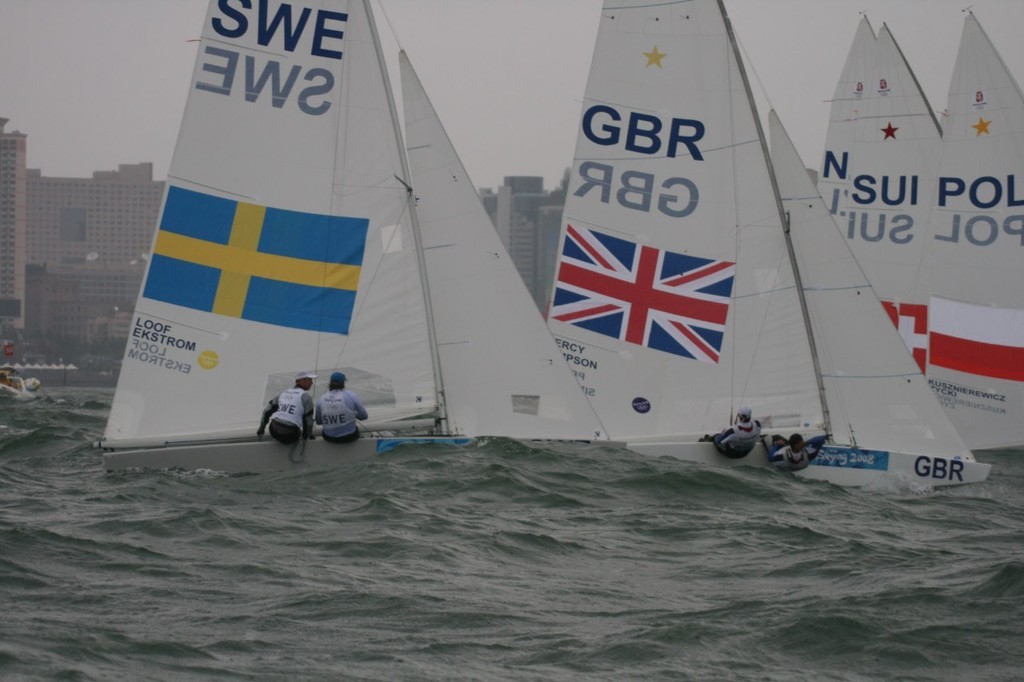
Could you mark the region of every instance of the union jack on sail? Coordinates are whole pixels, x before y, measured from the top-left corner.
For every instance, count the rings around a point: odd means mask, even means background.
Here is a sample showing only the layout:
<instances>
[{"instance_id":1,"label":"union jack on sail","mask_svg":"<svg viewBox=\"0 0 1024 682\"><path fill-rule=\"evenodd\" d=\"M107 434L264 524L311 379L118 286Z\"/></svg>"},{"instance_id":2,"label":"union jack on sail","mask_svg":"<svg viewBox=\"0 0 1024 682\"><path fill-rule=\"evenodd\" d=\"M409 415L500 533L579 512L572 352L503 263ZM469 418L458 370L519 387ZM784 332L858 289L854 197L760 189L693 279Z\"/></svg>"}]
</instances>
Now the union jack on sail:
<instances>
[{"instance_id":1,"label":"union jack on sail","mask_svg":"<svg viewBox=\"0 0 1024 682\"><path fill-rule=\"evenodd\" d=\"M680 254L633 242L578 226L568 225L559 262L559 268L550 316L554 319L634 344L711 363L719 362L735 271L735 263Z\"/></svg>"}]
</instances>

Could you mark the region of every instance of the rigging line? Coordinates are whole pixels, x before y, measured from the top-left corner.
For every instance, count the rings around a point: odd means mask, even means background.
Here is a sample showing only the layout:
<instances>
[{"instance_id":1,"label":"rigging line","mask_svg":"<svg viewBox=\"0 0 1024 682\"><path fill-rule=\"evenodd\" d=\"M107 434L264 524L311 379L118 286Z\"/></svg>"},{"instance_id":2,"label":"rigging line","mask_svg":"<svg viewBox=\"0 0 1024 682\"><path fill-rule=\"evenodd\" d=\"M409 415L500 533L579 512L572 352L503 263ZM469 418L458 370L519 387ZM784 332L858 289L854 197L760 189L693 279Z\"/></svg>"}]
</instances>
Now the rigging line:
<instances>
[{"instance_id":1,"label":"rigging line","mask_svg":"<svg viewBox=\"0 0 1024 682\"><path fill-rule=\"evenodd\" d=\"M393 23L391 20L382 0L378 0L377 4L380 8L380 12L383 16L388 27L400 51L405 51L405 47L403 43L400 39Z\"/></svg>"},{"instance_id":2,"label":"rigging line","mask_svg":"<svg viewBox=\"0 0 1024 682\"><path fill-rule=\"evenodd\" d=\"M342 153L347 136L343 136L340 125L335 124L333 128L334 140L334 157L332 165L334 169L331 179L331 186L332 190L330 199L331 215L337 214L339 197L334 190L338 183L338 158L342 158L344 163L346 155ZM314 355L313 370L319 374L319 361L324 334L324 332L317 333L314 349ZM336 79L335 90L337 101L342 101L342 83L346 83L348 79L346 78ZM320 322L322 327L325 314L326 296L320 296ZM325 262L321 269L322 273L321 286L326 285L327 264ZM342 342L340 354L344 351L349 335L345 334ZM335 107L335 116L341 116L341 107ZM343 70L347 71L347 64L343 62L341 66ZM314 383L313 392L314 402L316 398L315 392L316 388ZM333 236L329 232L327 236L328 240ZM344 177L344 167L340 176ZM354 311L352 317L355 318Z\"/></svg>"},{"instance_id":3,"label":"rigging line","mask_svg":"<svg viewBox=\"0 0 1024 682\"><path fill-rule=\"evenodd\" d=\"M409 205L408 201L401 201L401 211L395 222L396 229L392 230L386 239L380 238L380 245L382 256L376 263L374 268L370 273L369 279L364 282L365 270L361 271L359 289L369 291L380 274L384 265L384 255L403 249L403 246L394 247L402 238L402 226L406 220L409 210ZM368 304L366 297L357 297L358 305L353 308L350 324L350 330ZM335 359L335 364L339 363L346 349L351 333L344 337ZM404 189L395 188L395 191L405 193ZM372 231L367 233L367 240L371 238Z\"/></svg>"},{"instance_id":4,"label":"rigging line","mask_svg":"<svg viewBox=\"0 0 1024 682\"><path fill-rule=\"evenodd\" d=\"M736 333L738 326L736 303L738 273L740 262L739 255L741 226L739 221L738 198L738 188L736 133L736 109L730 96L729 103L730 129L728 150L732 161L731 165L732 183L732 202L734 231L733 260L737 265L734 277L732 292L733 334L734 338L732 342L733 351L730 355L730 407L729 424L733 423L733 411L736 406L737 382L736 361L737 363ZM734 53L730 46L727 32L724 48L727 64L731 66L734 57ZM732 69L728 67L727 72L729 94L733 91L733 74ZM741 395L745 395L745 391L750 379L751 365L748 364L743 390ZM728 17L722 16L725 22L729 21Z\"/></svg>"},{"instance_id":5,"label":"rigging line","mask_svg":"<svg viewBox=\"0 0 1024 682\"><path fill-rule=\"evenodd\" d=\"M731 168L733 179L732 187L733 195L733 220L735 228L734 245L734 259L738 267L740 258L739 253L742 227L739 218L737 150L740 146L749 142L759 142L759 140L745 140L740 144L736 139L736 123L737 109L730 98L730 142L728 149L733 161ZM737 355L734 341L734 351L731 355L730 382L732 393L730 404L730 424L734 422L732 410L737 406L737 398L744 400L752 378L755 364L753 360L757 355L763 335L759 333L755 338L753 352L747 360L747 366L740 387L737 391L738 378L736 368ZM727 34L725 45L727 63L732 65L738 56L731 46L728 36L735 37L728 27L730 20L726 14L725 18ZM772 291L769 295L769 301L763 308L759 329L764 330L774 296ZM728 70L728 91L733 92L733 68ZM733 325L734 337L737 329L736 308L734 304L733 309ZM732 299L734 303L739 299L735 280ZM756 109L751 114L757 116ZM755 224L748 223L746 228ZM739 63L738 68L744 68Z\"/></svg>"},{"instance_id":6,"label":"rigging line","mask_svg":"<svg viewBox=\"0 0 1024 682\"><path fill-rule=\"evenodd\" d=\"M755 65L746 48L744 43L734 34L735 39L743 56L745 69L749 73L753 73L754 79L757 83L760 91L766 102L768 107L768 111L777 110L772 101ZM756 115L761 116L758 111Z\"/></svg>"},{"instance_id":7,"label":"rigging line","mask_svg":"<svg viewBox=\"0 0 1024 682\"><path fill-rule=\"evenodd\" d=\"M333 173L331 179L331 197L330 202L332 215L339 215L339 203L343 203L343 198L336 190L339 184L339 177L346 177L347 154L344 154L348 137L347 130L343 132L341 126L336 123L333 127L334 143ZM343 71L342 78L336 79L335 88L336 101L343 102L342 91L342 84L348 82L348 65L352 60L343 60L341 67ZM317 334L314 352L314 370L319 371L318 367L324 333ZM344 352L351 333L344 335L337 355L333 364L335 368ZM326 296L322 296L320 303L320 319L322 324L325 314ZM335 107L334 117L342 117L343 107ZM356 311L353 306L349 326L350 333L352 322L356 317ZM323 268L322 284L326 284L326 263ZM339 169L338 163L339 157L344 165ZM346 116L344 121L347 127L350 118ZM357 282L356 300L358 300L358 293L359 285ZM328 234L327 238L330 239L332 235ZM359 278L362 280L362 271Z\"/></svg>"}]
</instances>

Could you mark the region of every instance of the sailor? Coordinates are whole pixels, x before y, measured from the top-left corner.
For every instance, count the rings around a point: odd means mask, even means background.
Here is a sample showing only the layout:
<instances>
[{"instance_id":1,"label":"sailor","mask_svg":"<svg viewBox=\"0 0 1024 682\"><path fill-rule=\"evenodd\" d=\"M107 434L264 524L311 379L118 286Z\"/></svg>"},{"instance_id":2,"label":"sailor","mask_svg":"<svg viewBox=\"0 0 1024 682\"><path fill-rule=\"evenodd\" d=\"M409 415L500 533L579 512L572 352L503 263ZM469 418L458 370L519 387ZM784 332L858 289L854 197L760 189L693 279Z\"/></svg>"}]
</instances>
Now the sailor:
<instances>
[{"instance_id":1,"label":"sailor","mask_svg":"<svg viewBox=\"0 0 1024 682\"><path fill-rule=\"evenodd\" d=\"M317 400L315 410L315 423L323 426L323 439L333 443L345 443L358 439L360 434L355 419L365 420L368 416L366 409L360 398L355 392L345 389L346 375L342 372L338 371L331 374L328 392L323 395Z\"/></svg>"},{"instance_id":2,"label":"sailor","mask_svg":"<svg viewBox=\"0 0 1024 682\"><path fill-rule=\"evenodd\" d=\"M817 455L824 444L830 436L827 434L815 437L805 441L800 434L796 433L791 435L788 441L779 436L773 436L773 443L769 451L768 460L770 464L780 470L795 471L806 468Z\"/></svg>"},{"instance_id":3,"label":"sailor","mask_svg":"<svg viewBox=\"0 0 1024 682\"><path fill-rule=\"evenodd\" d=\"M269 429L271 436L282 443L289 444L297 442L300 438L313 439L312 431L314 407L313 400L308 392L317 376L314 372L304 371L296 374L294 386L282 392L278 397L271 400L263 413L257 436L262 437L269 420Z\"/></svg>"},{"instance_id":4,"label":"sailor","mask_svg":"<svg viewBox=\"0 0 1024 682\"><path fill-rule=\"evenodd\" d=\"M752 450L759 440L761 432L761 422L752 419L752 411L750 407L742 407L737 412L736 423L714 436L713 441L717 450L728 458L737 459L744 457Z\"/></svg>"}]
</instances>

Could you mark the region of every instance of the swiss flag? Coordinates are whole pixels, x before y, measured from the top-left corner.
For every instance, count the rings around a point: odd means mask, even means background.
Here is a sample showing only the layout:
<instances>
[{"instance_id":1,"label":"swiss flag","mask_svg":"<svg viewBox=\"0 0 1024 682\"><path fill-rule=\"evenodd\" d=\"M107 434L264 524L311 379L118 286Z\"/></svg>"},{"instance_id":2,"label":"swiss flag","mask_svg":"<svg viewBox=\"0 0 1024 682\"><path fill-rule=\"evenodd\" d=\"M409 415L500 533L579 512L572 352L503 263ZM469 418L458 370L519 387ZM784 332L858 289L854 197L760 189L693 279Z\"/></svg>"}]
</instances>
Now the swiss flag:
<instances>
[{"instance_id":1,"label":"swiss flag","mask_svg":"<svg viewBox=\"0 0 1024 682\"><path fill-rule=\"evenodd\" d=\"M5 357L10 357L14 355L14 347L13 343L4 341L3 346L3 353Z\"/></svg>"},{"instance_id":2,"label":"swiss flag","mask_svg":"<svg viewBox=\"0 0 1024 682\"><path fill-rule=\"evenodd\" d=\"M882 300L882 305L917 363L922 373L926 372L928 357L929 338L928 331L928 306L923 304L897 303Z\"/></svg>"}]
</instances>

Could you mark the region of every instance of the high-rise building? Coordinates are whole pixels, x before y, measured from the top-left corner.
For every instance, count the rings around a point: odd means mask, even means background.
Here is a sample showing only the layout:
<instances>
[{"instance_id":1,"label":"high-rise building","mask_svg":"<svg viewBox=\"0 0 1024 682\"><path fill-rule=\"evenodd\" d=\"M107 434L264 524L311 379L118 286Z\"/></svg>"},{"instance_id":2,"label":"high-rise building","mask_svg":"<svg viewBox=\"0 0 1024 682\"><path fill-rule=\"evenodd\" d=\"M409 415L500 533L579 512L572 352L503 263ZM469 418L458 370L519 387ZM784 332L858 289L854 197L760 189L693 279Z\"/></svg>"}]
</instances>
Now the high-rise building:
<instances>
[{"instance_id":1,"label":"high-rise building","mask_svg":"<svg viewBox=\"0 0 1024 682\"><path fill-rule=\"evenodd\" d=\"M24 313L27 213L26 168L27 148L27 136L17 131L7 133L4 129L10 119L0 118L0 336L7 330L21 330L24 326Z\"/></svg>"},{"instance_id":2,"label":"high-rise building","mask_svg":"<svg viewBox=\"0 0 1024 682\"><path fill-rule=\"evenodd\" d=\"M507 176L497 193L486 192L481 197L511 258L539 309L545 311L553 271L552 248L559 231L563 194L548 192L543 189L543 178L536 176ZM552 238L552 223L554 231Z\"/></svg>"},{"instance_id":3,"label":"high-rise building","mask_svg":"<svg viewBox=\"0 0 1024 682\"><path fill-rule=\"evenodd\" d=\"M27 262L41 269L36 271L31 281L40 283L43 291L33 292L25 325L30 331L88 341L97 340L97 329L108 329L120 334L118 325L97 326L93 321L133 309L142 280L164 189L164 183L153 180L151 162L131 165L120 165L116 171L95 171L91 178L44 177L39 170L29 169L27 173L28 219Z\"/></svg>"}]
</instances>

